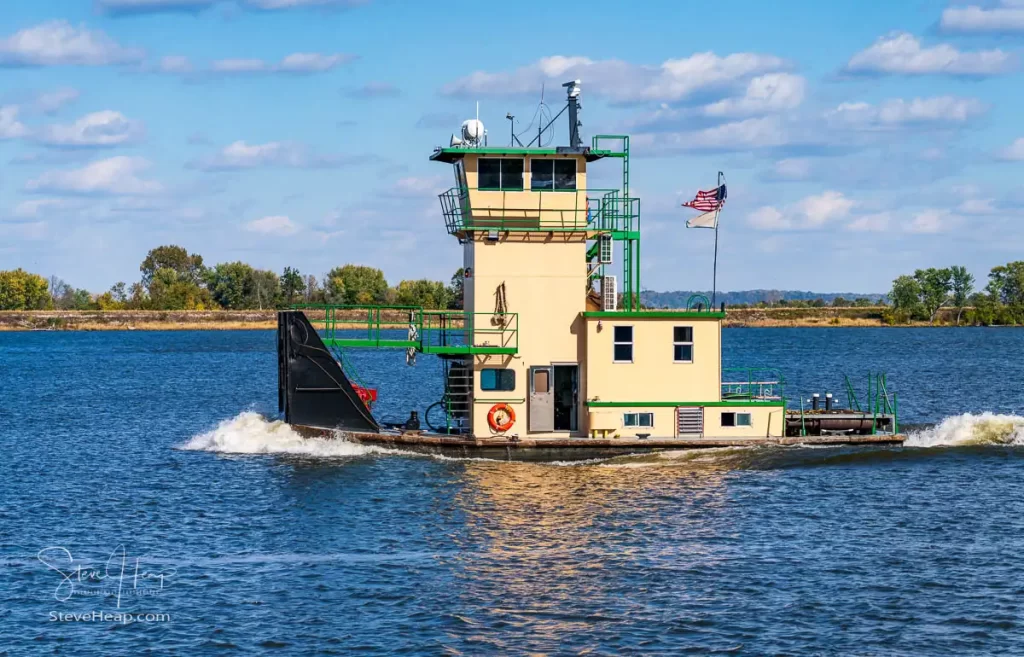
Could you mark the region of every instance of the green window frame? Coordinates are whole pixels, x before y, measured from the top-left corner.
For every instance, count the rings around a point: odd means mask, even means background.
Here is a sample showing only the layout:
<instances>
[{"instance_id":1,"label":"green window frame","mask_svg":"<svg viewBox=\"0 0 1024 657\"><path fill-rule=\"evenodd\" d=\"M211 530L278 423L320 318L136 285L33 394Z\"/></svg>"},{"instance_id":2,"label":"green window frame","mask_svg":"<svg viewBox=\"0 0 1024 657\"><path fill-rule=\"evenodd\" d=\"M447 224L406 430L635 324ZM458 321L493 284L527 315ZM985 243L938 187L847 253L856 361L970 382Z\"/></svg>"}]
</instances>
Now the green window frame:
<instances>
[{"instance_id":1,"label":"green window frame","mask_svg":"<svg viewBox=\"0 0 1024 657\"><path fill-rule=\"evenodd\" d=\"M477 160L477 188L482 191L524 191L524 158L488 158L482 157Z\"/></svg>"},{"instance_id":2,"label":"green window frame","mask_svg":"<svg viewBox=\"0 0 1024 657\"><path fill-rule=\"evenodd\" d=\"M514 391L516 386L515 378L515 370L502 368L485 368L480 370L480 387L482 391Z\"/></svg>"}]
</instances>

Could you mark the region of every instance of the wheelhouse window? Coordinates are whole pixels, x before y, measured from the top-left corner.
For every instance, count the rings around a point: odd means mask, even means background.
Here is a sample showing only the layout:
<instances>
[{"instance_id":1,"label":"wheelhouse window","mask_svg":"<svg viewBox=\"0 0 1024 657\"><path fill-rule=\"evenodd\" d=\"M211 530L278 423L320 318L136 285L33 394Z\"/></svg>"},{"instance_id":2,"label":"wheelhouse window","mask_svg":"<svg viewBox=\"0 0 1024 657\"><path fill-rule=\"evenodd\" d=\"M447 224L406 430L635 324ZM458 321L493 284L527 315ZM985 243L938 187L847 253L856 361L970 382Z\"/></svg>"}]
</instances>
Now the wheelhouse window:
<instances>
[{"instance_id":1,"label":"wheelhouse window","mask_svg":"<svg viewBox=\"0 0 1024 657\"><path fill-rule=\"evenodd\" d=\"M629 363L633 361L633 326L615 326L613 329L613 362Z\"/></svg>"},{"instance_id":2,"label":"wheelhouse window","mask_svg":"<svg viewBox=\"0 0 1024 657\"><path fill-rule=\"evenodd\" d=\"M511 391L515 390L515 370L494 368L488 368L480 370L480 382L481 390L486 391Z\"/></svg>"},{"instance_id":3,"label":"wheelhouse window","mask_svg":"<svg viewBox=\"0 0 1024 657\"><path fill-rule=\"evenodd\" d=\"M625 427L652 428L653 426L653 413L649 412L644 412L640 413L624 413L623 423Z\"/></svg>"},{"instance_id":4,"label":"wheelhouse window","mask_svg":"<svg viewBox=\"0 0 1024 657\"><path fill-rule=\"evenodd\" d=\"M576 191L576 159L531 159L531 191Z\"/></svg>"},{"instance_id":5,"label":"wheelhouse window","mask_svg":"<svg viewBox=\"0 0 1024 657\"><path fill-rule=\"evenodd\" d=\"M673 328L673 352L674 362L681 363L693 363L693 331L692 327L684 327L678 326Z\"/></svg>"},{"instance_id":6,"label":"wheelhouse window","mask_svg":"<svg viewBox=\"0 0 1024 657\"><path fill-rule=\"evenodd\" d=\"M751 413L724 412L721 416L721 426L726 427L748 427L752 426L752 417Z\"/></svg>"},{"instance_id":7,"label":"wheelhouse window","mask_svg":"<svg viewBox=\"0 0 1024 657\"><path fill-rule=\"evenodd\" d=\"M523 182L524 160L520 158L480 158L477 163L478 169L478 188L482 190L523 191Z\"/></svg>"}]
</instances>

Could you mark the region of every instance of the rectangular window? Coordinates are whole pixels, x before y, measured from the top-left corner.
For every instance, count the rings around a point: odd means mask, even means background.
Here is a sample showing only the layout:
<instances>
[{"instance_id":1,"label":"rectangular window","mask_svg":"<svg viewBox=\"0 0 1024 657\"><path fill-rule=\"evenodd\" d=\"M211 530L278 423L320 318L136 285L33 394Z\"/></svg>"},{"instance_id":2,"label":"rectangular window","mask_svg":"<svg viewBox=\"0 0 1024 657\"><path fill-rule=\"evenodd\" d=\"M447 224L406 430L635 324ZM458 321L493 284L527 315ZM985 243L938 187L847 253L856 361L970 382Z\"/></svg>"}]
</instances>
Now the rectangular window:
<instances>
[{"instance_id":1,"label":"rectangular window","mask_svg":"<svg viewBox=\"0 0 1024 657\"><path fill-rule=\"evenodd\" d=\"M561 191L576 191L576 159L531 159L531 190L538 191L548 190Z\"/></svg>"},{"instance_id":2,"label":"rectangular window","mask_svg":"<svg viewBox=\"0 0 1024 657\"><path fill-rule=\"evenodd\" d=\"M549 392L550 380L550 373L548 369L535 369L533 373L533 392L538 393L545 393Z\"/></svg>"},{"instance_id":3,"label":"rectangular window","mask_svg":"<svg viewBox=\"0 0 1024 657\"><path fill-rule=\"evenodd\" d=\"M748 427L752 426L752 417L751 413L723 412L721 416L721 427Z\"/></svg>"},{"instance_id":4,"label":"rectangular window","mask_svg":"<svg viewBox=\"0 0 1024 657\"><path fill-rule=\"evenodd\" d=\"M692 327L682 327L678 326L673 328L673 342L674 362L693 363L693 331Z\"/></svg>"},{"instance_id":5,"label":"rectangular window","mask_svg":"<svg viewBox=\"0 0 1024 657\"><path fill-rule=\"evenodd\" d=\"M633 326L615 326L613 329L613 362L633 362Z\"/></svg>"},{"instance_id":6,"label":"rectangular window","mask_svg":"<svg viewBox=\"0 0 1024 657\"><path fill-rule=\"evenodd\" d=\"M520 158L479 158L478 163L478 188L482 190L500 190L519 191L523 190L523 182L524 160Z\"/></svg>"},{"instance_id":7,"label":"rectangular window","mask_svg":"<svg viewBox=\"0 0 1024 657\"><path fill-rule=\"evenodd\" d=\"M625 427L653 428L653 413L649 412L645 412L641 413L625 413L623 423Z\"/></svg>"},{"instance_id":8,"label":"rectangular window","mask_svg":"<svg viewBox=\"0 0 1024 657\"><path fill-rule=\"evenodd\" d=\"M480 371L480 376L481 390L486 391L511 391L515 390L515 371L510 369L487 368Z\"/></svg>"}]
</instances>

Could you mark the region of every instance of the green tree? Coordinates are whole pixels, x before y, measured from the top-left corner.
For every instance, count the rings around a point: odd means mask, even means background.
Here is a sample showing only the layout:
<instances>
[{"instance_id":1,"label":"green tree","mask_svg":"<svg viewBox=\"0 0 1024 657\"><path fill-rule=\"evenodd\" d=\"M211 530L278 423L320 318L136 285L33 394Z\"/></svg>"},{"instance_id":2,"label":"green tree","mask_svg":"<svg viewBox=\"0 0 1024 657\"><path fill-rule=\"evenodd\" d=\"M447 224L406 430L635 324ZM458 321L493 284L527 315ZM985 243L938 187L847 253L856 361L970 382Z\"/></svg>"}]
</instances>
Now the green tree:
<instances>
[{"instance_id":1,"label":"green tree","mask_svg":"<svg viewBox=\"0 0 1024 657\"><path fill-rule=\"evenodd\" d=\"M324 303L325 299L323 290L320 286L316 277L310 274L306 279L304 294L304 299L306 303Z\"/></svg>"},{"instance_id":2,"label":"green tree","mask_svg":"<svg viewBox=\"0 0 1024 657\"><path fill-rule=\"evenodd\" d=\"M990 271L987 289L994 297L1007 306L1024 306L1024 261L1015 261L1004 265L995 267Z\"/></svg>"},{"instance_id":3,"label":"green tree","mask_svg":"<svg viewBox=\"0 0 1024 657\"><path fill-rule=\"evenodd\" d=\"M869 307L874 305L871 299L863 297L857 297L853 302L853 307Z\"/></svg>"},{"instance_id":4,"label":"green tree","mask_svg":"<svg viewBox=\"0 0 1024 657\"><path fill-rule=\"evenodd\" d=\"M949 268L942 269L930 268L923 270L915 270L914 277L920 288L920 295L921 307L931 323L934 323L938 310L944 305L950 301L952 289L952 272Z\"/></svg>"},{"instance_id":5,"label":"green tree","mask_svg":"<svg viewBox=\"0 0 1024 657\"><path fill-rule=\"evenodd\" d=\"M29 273L19 268L15 270L0 271L0 310L32 310L45 309L51 307L53 302L48 289L48 281L41 276Z\"/></svg>"},{"instance_id":6,"label":"green tree","mask_svg":"<svg viewBox=\"0 0 1024 657\"><path fill-rule=\"evenodd\" d=\"M961 321L961 317L968 299L973 292L975 279L964 266L954 266L950 268L951 278L952 300L953 305L957 308L957 325L959 326Z\"/></svg>"},{"instance_id":7,"label":"green tree","mask_svg":"<svg viewBox=\"0 0 1024 657\"><path fill-rule=\"evenodd\" d=\"M201 310L211 308L213 304L209 291L190 279L180 277L178 272L169 268L156 269L151 278L148 288L148 299L145 303L145 307L158 310Z\"/></svg>"},{"instance_id":8,"label":"green tree","mask_svg":"<svg viewBox=\"0 0 1024 657\"><path fill-rule=\"evenodd\" d=\"M261 309L277 308L281 303L281 290L280 279L275 272L268 270L253 270L250 279L251 295L248 307Z\"/></svg>"},{"instance_id":9,"label":"green tree","mask_svg":"<svg viewBox=\"0 0 1024 657\"><path fill-rule=\"evenodd\" d=\"M843 297L837 295L832 301L831 305L834 307L848 307L851 303Z\"/></svg>"},{"instance_id":10,"label":"green tree","mask_svg":"<svg viewBox=\"0 0 1024 657\"><path fill-rule=\"evenodd\" d=\"M917 312L920 306L921 288L919 283L914 277L903 275L894 280L892 288L888 296L893 306L894 318L898 321L907 321Z\"/></svg>"},{"instance_id":11,"label":"green tree","mask_svg":"<svg viewBox=\"0 0 1024 657\"><path fill-rule=\"evenodd\" d=\"M221 263L207 270L205 274L206 286L213 300L221 307L227 309L242 309L251 307L253 268L249 265L239 261L230 263Z\"/></svg>"},{"instance_id":12,"label":"green tree","mask_svg":"<svg viewBox=\"0 0 1024 657\"><path fill-rule=\"evenodd\" d=\"M306 282L300 274L298 270L290 267L285 267L283 274L280 279L281 293L285 304L290 305L299 303L306 288Z\"/></svg>"},{"instance_id":13,"label":"green tree","mask_svg":"<svg viewBox=\"0 0 1024 657\"><path fill-rule=\"evenodd\" d=\"M452 276L448 290L448 308L455 310L460 310L464 309L464 288L465 276L464 268L460 267Z\"/></svg>"},{"instance_id":14,"label":"green tree","mask_svg":"<svg viewBox=\"0 0 1024 657\"><path fill-rule=\"evenodd\" d=\"M139 267L142 274L142 283L147 289L159 269L168 269L174 271L177 275L176 280L184 282L191 282L198 286L202 281L205 269L202 257L197 254L190 254L182 247L174 245L166 245L151 249Z\"/></svg>"},{"instance_id":15,"label":"green tree","mask_svg":"<svg viewBox=\"0 0 1024 657\"><path fill-rule=\"evenodd\" d=\"M382 303L386 300L389 287L381 270L366 266L348 264L342 267L332 269L325 278L325 287L329 303L342 303L350 305L362 305Z\"/></svg>"},{"instance_id":16,"label":"green tree","mask_svg":"<svg viewBox=\"0 0 1024 657\"><path fill-rule=\"evenodd\" d=\"M426 309L444 309L448 307L449 297L449 290L440 282L422 279L413 281L408 280L400 282L396 289L396 301L397 305L420 306Z\"/></svg>"}]
</instances>

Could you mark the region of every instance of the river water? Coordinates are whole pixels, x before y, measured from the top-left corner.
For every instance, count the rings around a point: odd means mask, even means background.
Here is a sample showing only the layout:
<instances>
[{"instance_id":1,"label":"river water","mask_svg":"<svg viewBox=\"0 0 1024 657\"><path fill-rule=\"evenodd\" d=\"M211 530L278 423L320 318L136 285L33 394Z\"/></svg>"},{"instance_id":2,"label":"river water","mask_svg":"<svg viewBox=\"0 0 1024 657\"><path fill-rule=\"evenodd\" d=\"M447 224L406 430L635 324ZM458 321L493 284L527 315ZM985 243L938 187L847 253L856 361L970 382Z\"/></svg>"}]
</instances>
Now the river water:
<instances>
[{"instance_id":1,"label":"river water","mask_svg":"<svg viewBox=\"0 0 1024 657\"><path fill-rule=\"evenodd\" d=\"M1024 331L1009 329L725 329L726 366L778 366L786 373L790 397L842 390L842 371L865 389L868 371L885 370L913 436L903 448L761 448L693 451L575 464L524 464L414 456L340 442L303 440L273 418L276 404L275 339L267 332L0 333L0 655L239 654L753 654L1024 654L1024 427ZM352 352L361 377L381 383L379 414L396 420L431 403L440 393L440 364L427 356L408 368L400 352Z\"/></svg>"}]
</instances>

